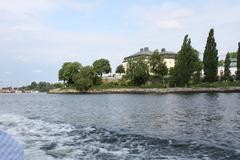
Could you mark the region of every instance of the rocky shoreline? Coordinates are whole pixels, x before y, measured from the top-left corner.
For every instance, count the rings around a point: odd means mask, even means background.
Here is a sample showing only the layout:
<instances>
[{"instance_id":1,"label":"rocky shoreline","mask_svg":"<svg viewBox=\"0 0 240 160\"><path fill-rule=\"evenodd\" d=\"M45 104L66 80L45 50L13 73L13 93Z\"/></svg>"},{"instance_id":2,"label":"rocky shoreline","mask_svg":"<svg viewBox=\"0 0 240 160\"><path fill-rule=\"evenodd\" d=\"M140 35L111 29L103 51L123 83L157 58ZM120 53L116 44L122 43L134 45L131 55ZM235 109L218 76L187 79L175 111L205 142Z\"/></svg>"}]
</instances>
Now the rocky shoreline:
<instances>
[{"instance_id":1,"label":"rocky shoreline","mask_svg":"<svg viewBox=\"0 0 240 160\"><path fill-rule=\"evenodd\" d=\"M104 89L94 89L84 92L80 92L74 89L54 89L49 91L48 93L51 94L158 94L177 93L240 93L240 87L228 87L226 88L124 88Z\"/></svg>"}]
</instances>

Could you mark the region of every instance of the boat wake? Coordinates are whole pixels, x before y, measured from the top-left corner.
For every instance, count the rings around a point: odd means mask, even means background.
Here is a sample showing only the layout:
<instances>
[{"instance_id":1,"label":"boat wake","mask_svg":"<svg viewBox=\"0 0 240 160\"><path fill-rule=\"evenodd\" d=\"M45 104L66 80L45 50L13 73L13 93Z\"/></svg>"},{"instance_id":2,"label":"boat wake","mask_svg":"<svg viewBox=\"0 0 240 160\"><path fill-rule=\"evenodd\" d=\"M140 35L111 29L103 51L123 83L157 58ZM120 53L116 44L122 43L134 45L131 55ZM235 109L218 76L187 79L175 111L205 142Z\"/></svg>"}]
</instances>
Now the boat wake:
<instances>
[{"instance_id":1,"label":"boat wake","mask_svg":"<svg viewBox=\"0 0 240 160\"><path fill-rule=\"evenodd\" d=\"M89 127L75 126L58 122L52 123L41 120L37 117L33 118L27 118L22 116L10 115L0 115L0 129L10 134L24 146L25 160L51 160L62 159L66 160L87 159L109 159L113 160L124 159L134 159L138 160L145 159L157 159L180 160L227 160L225 159L233 160L240 159L240 154L233 150L226 149L187 141L179 141L171 139L162 139L133 134L125 134L94 127Z\"/></svg>"}]
</instances>

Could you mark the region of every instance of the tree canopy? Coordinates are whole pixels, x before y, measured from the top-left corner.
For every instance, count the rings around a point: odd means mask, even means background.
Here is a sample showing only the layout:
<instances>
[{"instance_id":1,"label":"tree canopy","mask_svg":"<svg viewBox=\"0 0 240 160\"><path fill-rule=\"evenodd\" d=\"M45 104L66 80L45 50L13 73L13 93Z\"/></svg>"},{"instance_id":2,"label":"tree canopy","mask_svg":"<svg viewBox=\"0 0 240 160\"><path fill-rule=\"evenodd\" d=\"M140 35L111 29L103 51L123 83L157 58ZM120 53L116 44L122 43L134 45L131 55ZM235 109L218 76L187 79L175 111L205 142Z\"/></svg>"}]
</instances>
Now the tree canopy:
<instances>
[{"instance_id":1,"label":"tree canopy","mask_svg":"<svg viewBox=\"0 0 240 160\"><path fill-rule=\"evenodd\" d=\"M93 86L95 82L95 78L97 77L96 73L93 68L94 67L89 66L85 66L80 69L79 73L76 74L73 78L76 89L81 91L85 91L92 87Z\"/></svg>"},{"instance_id":2,"label":"tree canopy","mask_svg":"<svg viewBox=\"0 0 240 160\"><path fill-rule=\"evenodd\" d=\"M96 60L93 64L93 66L82 66L80 63L76 62L66 62L64 63L59 71L59 80L63 80L66 85L72 87L76 87L77 90L83 91L87 90L93 86L93 85L97 85L101 84L102 81L101 76L102 78L102 74L111 72L111 69L109 61L105 59L98 59L100 60Z\"/></svg>"},{"instance_id":3,"label":"tree canopy","mask_svg":"<svg viewBox=\"0 0 240 160\"><path fill-rule=\"evenodd\" d=\"M35 81L31 83L29 87L31 90L36 90L38 87L38 85Z\"/></svg>"},{"instance_id":4,"label":"tree canopy","mask_svg":"<svg viewBox=\"0 0 240 160\"><path fill-rule=\"evenodd\" d=\"M98 75L102 77L103 74L107 74L111 72L111 68L110 63L107 59L98 59L100 60L96 60L93 64L93 67L95 71L96 71Z\"/></svg>"},{"instance_id":5,"label":"tree canopy","mask_svg":"<svg viewBox=\"0 0 240 160\"><path fill-rule=\"evenodd\" d=\"M42 82L36 83L38 82L32 82L31 84L27 86L21 87L21 89L28 90L32 90L42 92L46 92L50 90L51 89L56 88L60 88L64 86L60 83L50 84L52 83L46 82Z\"/></svg>"},{"instance_id":6,"label":"tree canopy","mask_svg":"<svg viewBox=\"0 0 240 160\"><path fill-rule=\"evenodd\" d=\"M176 85L181 86L188 85L188 84L190 80L196 72L199 73L201 69L201 63L198 57L198 51L194 49L191 45L191 39L186 35L183 42L181 49L178 53L175 66L173 70L171 70L172 81L175 82Z\"/></svg>"},{"instance_id":7,"label":"tree canopy","mask_svg":"<svg viewBox=\"0 0 240 160\"><path fill-rule=\"evenodd\" d=\"M218 54L217 45L215 41L214 34L214 29L211 29L209 33L209 34L206 45L205 49L204 54L203 60L204 68L205 81L208 82L214 82L218 80L217 74L218 72Z\"/></svg>"},{"instance_id":8,"label":"tree canopy","mask_svg":"<svg viewBox=\"0 0 240 160\"><path fill-rule=\"evenodd\" d=\"M155 50L153 54L151 55L150 59L150 63L151 71L154 75L155 76L161 78L162 78L166 75L168 74L168 69L165 62L163 62L163 60L158 50Z\"/></svg>"},{"instance_id":9,"label":"tree canopy","mask_svg":"<svg viewBox=\"0 0 240 160\"><path fill-rule=\"evenodd\" d=\"M145 64L143 60L140 59L136 61L129 61L128 66L129 64L126 74L127 79L130 80L131 84L132 82L133 84L138 86L144 84L148 81L149 77L149 69L147 64Z\"/></svg>"},{"instance_id":10,"label":"tree canopy","mask_svg":"<svg viewBox=\"0 0 240 160\"><path fill-rule=\"evenodd\" d=\"M224 79L226 80L230 80L231 76L230 67L231 62L230 58L230 54L228 52L226 55L224 66Z\"/></svg>"},{"instance_id":11,"label":"tree canopy","mask_svg":"<svg viewBox=\"0 0 240 160\"><path fill-rule=\"evenodd\" d=\"M225 61L224 60L220 60L219 62L218 60L218 66L224 66Z\"/></svg>"},{"instance_id":12,"label":"tree canopy","mask_svg":"<svg viewBox=\"0 0 240 160\"><path fill-rule=\"evenodd\" d=\"M230 56L230 58L236 58L237 60L237 52L229 52Z\"/></svg>"},{"instance_id":13,"label":"tree canopy","mask_svg":"<svg viewBox=\"0 0 240 160\"><path fill-rule=\"evenodd\" d=\"M59 80L63 80L65 84L66 83L68 85L72 85L74 84L73 77L75 74L79 73L80 69L83 66L80 63L76 62L67 62L63 64L61 69L59 71Z\"/></svg>"},{"instance_id":14,"label":"tree canopy","mask_svg":"<svg viewBox=\"0 0 240 160\"><path fill-rule=\"evenodd\" d=\"M123 65L119 65L118 67L117 65L116 72L117 73L121 73L119 74L125 73L125 69L124 69Z\"/></svg>"}]
</instances>

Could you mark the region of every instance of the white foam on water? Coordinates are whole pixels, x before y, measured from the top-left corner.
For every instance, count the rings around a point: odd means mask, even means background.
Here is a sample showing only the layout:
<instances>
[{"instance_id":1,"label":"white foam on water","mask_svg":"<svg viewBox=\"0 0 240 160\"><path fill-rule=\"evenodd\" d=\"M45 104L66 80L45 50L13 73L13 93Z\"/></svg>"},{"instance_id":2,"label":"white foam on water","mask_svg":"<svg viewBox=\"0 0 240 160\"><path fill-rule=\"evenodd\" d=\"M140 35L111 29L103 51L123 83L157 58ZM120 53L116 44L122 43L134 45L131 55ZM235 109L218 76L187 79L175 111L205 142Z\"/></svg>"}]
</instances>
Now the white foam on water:
<instances>
[{"instance_id":1,"label":"white foam on water","mask_svg":"<svg viewBox=\"0 0 240 160\"><path fill-rule=\"evenodd\" d=\"M0 116L0 129L6 132L14 137L20 144L24 146L24 149L25 159L29 160L40 159L52 160L52 158L45 154L45 152L37 148L40 147L45 141L49 141L46 135L39 131L41 131L43 127L41 122L35 122L38 123L37 128L36 127L35 123L34 123L23 117L14 115L6 115L6 114Z\"/></svg>"},{"instance_id":2,"label":"white foam on water","mask_svg":"<svg viewBox=\"0 0 240 160\"><path fill-rule=\"evenodd\" d=\"M47 160L64 159L69 160L84 157L87 159L93 159L96 157L91 153L100 153L112 155L116 157L122 158L128 154L127 149L112 151L105 148L109 148L93 140L93 144L88 142L92 140L92 136L78 139L83 135L78 135L68 136L71 132L77 130L74 126L67 124L51 123L36 119L31 119L21 116L6 114L4 115L0 115L0 128L6 132L14 137L18 142L24 146L24 150L25 156L27 160ZM86 133L94 131L95 129L91 127L82 128Z\"/></svg>"},{"instance_id":3,"label":"white foam on water","mask_svg":"<svg viewBox=\"0 0 240 160\"><path fill-rule=\"evenodd\" d=\"M13 136L24 148L25 158L27 160L53 160L62 159L66 160L87 159L109 159L113 160L124 159L134 159L138 160L145 159L159 159L178 160L197 160L201 159L206 160L210 160L209 156L199 153L202 158L197 158L194 156L185 155L182 153L175 153L174 147L164 151L163 150L164 155L160 154L162 153L161 144L152 148L148 146L148 142L152 138L141 138L141 136L127 135L123 135L102 129L98 129L94 127L76 127L69 124L47 122L40 119L33 119L22 116L9 114L0 115L0 130L2 130ZM170 147L173 142L169 139L169 143Z\"/></svg>"}]
</instances>

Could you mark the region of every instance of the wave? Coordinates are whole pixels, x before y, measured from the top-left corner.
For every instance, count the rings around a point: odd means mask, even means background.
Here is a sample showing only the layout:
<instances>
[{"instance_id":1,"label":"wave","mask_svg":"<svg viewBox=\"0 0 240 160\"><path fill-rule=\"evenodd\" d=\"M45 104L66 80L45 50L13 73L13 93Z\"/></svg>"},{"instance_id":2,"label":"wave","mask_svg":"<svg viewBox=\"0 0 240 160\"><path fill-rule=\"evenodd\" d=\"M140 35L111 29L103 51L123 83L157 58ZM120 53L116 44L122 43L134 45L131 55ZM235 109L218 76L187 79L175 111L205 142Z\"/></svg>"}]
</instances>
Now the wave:
<instances>
[{"instance_id":1,"label":"wave","mask_svg":"<svg viewBox=\"0 0 240 160\"><path fill-rule=\"evenodd\" d=\"M25 160L51 160L62 159L66 160L87 159L109 159L113 160L124 159L134 159L138 160L145 159L157 159L180 160L198 160L202 159L213 160L233 160L240 159L240 154L234 150L201 144L189 141L180 141L172 139L163 139L127 133L121 133L91 126L88 127L76 126L59 122L47 122L42 120L38 117L27 118L22 116L5 114L6 115L0 115L0 129L5 131L13 136L18 142L24 146Z\"/></svg>"}]
</instances>

